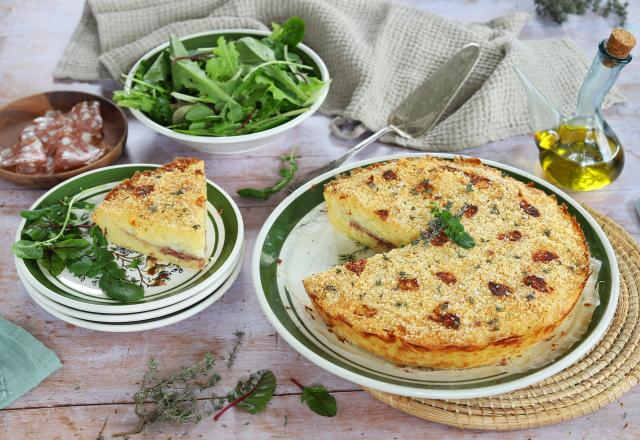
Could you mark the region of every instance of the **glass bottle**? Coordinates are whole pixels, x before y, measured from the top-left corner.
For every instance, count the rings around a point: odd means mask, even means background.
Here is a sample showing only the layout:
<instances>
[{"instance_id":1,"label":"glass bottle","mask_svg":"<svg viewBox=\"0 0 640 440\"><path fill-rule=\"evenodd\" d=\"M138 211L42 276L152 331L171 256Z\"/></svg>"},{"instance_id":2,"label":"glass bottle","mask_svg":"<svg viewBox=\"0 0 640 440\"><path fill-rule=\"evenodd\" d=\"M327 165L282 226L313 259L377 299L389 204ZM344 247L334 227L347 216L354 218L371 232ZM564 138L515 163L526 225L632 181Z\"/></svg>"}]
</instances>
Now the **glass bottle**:
<instances>
[{"instance_id":1,"label":"glass bottle","mask_svg":"<svg viewBox=\"0 0 640 440\"><path fill-rule=\"evenodd\" d=\"M602 102L616 80L623 67L633 59L629 53L635 44L635 38L628 31L618 28L613 31L608 39L600 42L598 51L579 92L576 113L569 117L561 115L553 108L553 114L540 105L541 101L548 105L545 98L536 90L530 91L531 83L525 84L529 94L531 112L534 121L545 121L547 127L535 127L535 141L539 151L540 162L547 178L551 181L570 190L587 191L601 188L613 182L620 174L624 165L624 152L618 138L602 115L601 110ZM546 111L546 115L534 114ZM553 120L557 121L552 125L547 125ZM520 72L521 79L526 80Z\"/></svg>"}]
</instances>

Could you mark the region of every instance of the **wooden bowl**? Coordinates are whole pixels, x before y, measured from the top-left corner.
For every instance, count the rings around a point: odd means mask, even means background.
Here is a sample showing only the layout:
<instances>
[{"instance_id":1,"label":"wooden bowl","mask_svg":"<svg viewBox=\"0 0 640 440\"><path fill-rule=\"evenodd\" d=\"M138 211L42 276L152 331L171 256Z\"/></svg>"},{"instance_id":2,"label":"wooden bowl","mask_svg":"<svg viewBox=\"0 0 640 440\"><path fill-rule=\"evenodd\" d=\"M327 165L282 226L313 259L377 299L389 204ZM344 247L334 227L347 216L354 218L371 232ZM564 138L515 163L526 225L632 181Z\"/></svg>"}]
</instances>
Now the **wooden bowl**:
<instances>
[{"instance_id":1,"label":"wooden bowl","mask_svg":"<svg viewBox=\"0 0 640 440\"><path fill-rule=\"evenodd\" d=\"M82 167L60 173L40 174L20 174L0 168L0 178L10 181L19 185L34 188L50 188L71 177L90 170L110 165L121 155L128 131L128 126L126 117L122 110L111 101L98 95L77 91L51 91L29 96L10 103L0 109L0 149L9 148L18 142L19 136L24 127L32 123L33 119L44 114L48 110L59 110L67 113L76 103L89 100L95 100L100 102L103 125L103 140L102 145L106 149L105 154L96 161Z\"/></svg>"}]
</instances>

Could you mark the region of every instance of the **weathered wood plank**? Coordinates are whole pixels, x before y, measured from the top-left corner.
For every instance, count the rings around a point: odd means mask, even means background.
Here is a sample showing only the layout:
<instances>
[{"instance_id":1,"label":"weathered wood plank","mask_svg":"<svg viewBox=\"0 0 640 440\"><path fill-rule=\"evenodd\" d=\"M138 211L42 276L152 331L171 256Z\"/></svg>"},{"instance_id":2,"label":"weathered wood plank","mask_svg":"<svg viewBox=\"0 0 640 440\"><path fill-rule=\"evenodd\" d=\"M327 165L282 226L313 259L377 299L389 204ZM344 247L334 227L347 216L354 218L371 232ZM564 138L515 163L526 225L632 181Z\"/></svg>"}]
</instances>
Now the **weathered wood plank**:
<instances>
[{"instance_id":1,"label":"weathered wood plank","mask_svg":"<svg viewBox=\"0 0 640 440\"><path fill-rule=\"evenodd\" d=\"M234 368L225 376L220 388L225 390L239 376L261 368L272 368L279 380L278 394L298 392L286 379L293 376L305 383L322 383L337 393L340 410L335 420L318 417L299 405L297 394L275 397L267 412L256 416L231 411L218 425L208 419L197 426L180 427L156 426L137 438L207 438L217 436L240 438L437 438L488 437L492 434L460 431L407 416L381 404L360 391L350 391L359 388L311 364L279 338L260 310L250 280L249 260L245 261L241 277L223 299L202 313L182 323L149 332L119 335L105 334L73 327L57 320L35 305L20 285L8 249L14 237L20 210L29 206L43 193L0 182L0 250L0 296L0 314L22 326L58 353L65 367L0 414L0 439L96 438L108 414L105 438L136 424L131 402L150 356L160 359L163 372L198 359L206 350L215 352L224 371L224 358L231 347L234 330L241 329L247 333L246 342L241 348ZM276 180L280 155L299 146L301 174L324 163L355 143L331 137L325 117L317 115L266 148L243 156L206 156L159 136L131 119L128 145L120 163L163 163L180 154L206 159L208 176L234 196L242 211L247 234L247 250L251 249L260 226L286 194L280 194L266 202L239 199L234 192L244 186L265 186ZM109 95L116 85L113 81L93 84L52 82L51 74L80 15L83 0L61 0L50 8L35 0L7 0L0 7L0 104L42 90L73 89ZM573 194L579 200L610 216L640 240L640 224L633 211L632 200L640 195L640 127L637 122L640 111L640 64L634 62L626 68L617 83L629 101L604 112L626 147L627 165L620 179L603 191ZM640 396L635 388L620 400L591 415L552 427L496 435L500 438L639 438L638 424ZM605 19L589 14L585 18L572 17L562 28L536 18L523 29L522 38L570 37L591 57L598 41L606 36L610 25ZM509 0L479 0L464 2L410 0L413 5L455 19L467 22L484 21L516 9L534 14L534 3ZM537 153L530 138L521 136L462 152L498 161L538 174ZM364 152L362 158L405 152L401 148L377 143ZM632 3L628 22L635 23L640 15L640 4Z\"/></svg>"},{"instance_id":2,"label":"weathered wood plank","mask_svg":"<svg viewBox=\"0 0 640 440\"><path fill-rule=\"evenodd\" d=\"M234 410L228 411L216 424L210 417L196 425L175 426L159 424L149 426L142 434L131 437L137 439L192 439L229 438L253 440L286 439L350 440L355 439L432 439L497 438L508 440L561 438L565 440L576 440L612 438L623 440L637 439L640 435L640 408L634 404L638 398L637 392L632 391L621 399L596 413L568 422L539 429L495 433L480 431L465 431L412 417L384 405L360 391L335 393L339 410L336 418L327 418L316 415L300 404L298 395L276 396L263 413L256 415ZM0 438L11 439L21 437L31 440L74 439L96 439L106 421L103 437L108 440L113 433L131 430L137 421L132 404L105 404L99 405L0 411ZM36 422L47 420L47 428Z\"/></svg>"}]
</instances>

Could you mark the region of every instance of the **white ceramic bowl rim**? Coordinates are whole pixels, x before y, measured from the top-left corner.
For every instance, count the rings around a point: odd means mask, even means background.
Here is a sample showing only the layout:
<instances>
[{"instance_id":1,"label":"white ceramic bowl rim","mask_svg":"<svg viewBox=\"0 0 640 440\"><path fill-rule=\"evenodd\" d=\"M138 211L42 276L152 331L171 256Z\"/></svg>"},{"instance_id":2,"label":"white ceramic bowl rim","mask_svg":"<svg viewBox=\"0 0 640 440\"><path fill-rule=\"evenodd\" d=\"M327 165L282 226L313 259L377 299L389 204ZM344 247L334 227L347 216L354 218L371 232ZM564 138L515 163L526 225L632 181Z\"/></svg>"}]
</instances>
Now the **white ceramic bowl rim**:
<instances>
[{"instance_id":1,"label":"white ceramic bowl rim","mask_svg":"<svg viewBox=\"0 0 640 440\"><path fill-rule=\"evenodd\" d=\"M241 143L263 139L280 133L300 123L314 113L323 103L328 93L330 80L328 69L324 62L316 52L301 42L297 47L312 59L317 66L322 80L326 83L323 90L308 110L283 124L260 132L234 136L206 136L190 135L176 132L155 122L138 109L130 109L131 113L141 122L158 132L169 137L186 142L196 143L219 144ZM267 36L271 32L259 30L234 28L200 32L179 37L183 40L202 36L235 33L260 36ZM170 45L166 42L152 49L139 59L130 70L124 86L125 93L129 91L132 85L132 77L138 68L141 62L153 56Z\"/></svg>"}]
</instances>

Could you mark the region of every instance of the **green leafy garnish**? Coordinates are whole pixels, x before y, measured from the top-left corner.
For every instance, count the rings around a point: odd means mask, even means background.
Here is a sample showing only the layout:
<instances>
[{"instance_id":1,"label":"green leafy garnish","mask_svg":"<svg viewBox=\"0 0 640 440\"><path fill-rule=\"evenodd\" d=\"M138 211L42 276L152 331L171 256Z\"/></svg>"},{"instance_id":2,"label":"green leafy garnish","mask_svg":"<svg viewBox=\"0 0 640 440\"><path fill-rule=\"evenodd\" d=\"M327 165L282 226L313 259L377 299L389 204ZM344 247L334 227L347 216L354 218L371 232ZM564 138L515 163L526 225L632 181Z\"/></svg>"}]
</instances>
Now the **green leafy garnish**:
<instances>
[{"instance_id":1,"label":"green leafy garnish","mask_svg":"<svg viewBox=\"0 0 640 440\"><path fill-rule=\"evenodd\" d=\"M322 416L329 417L334 417L337 413L337 404L335 398L327 391L325 387L321 385L317 385L306 387L296 380L292 379L290 380L302 389L301 401L307 404L312 411Z\"/></svg>"},{"instance_id":2,"label":"green leafy garnish","mask_svg":"<svg viewBox=\"0 0 640 440\"><path fill-rule=\"evenodd\" d=\"M473 248L476 244L474 239L465 231L464 227L460 221L461 216L464 211L457 215L454 215L450 210L450 203L441 209L434 203L431 208L431 212L434 216L440 230L443 230L447 237L460 246L466 249Z\"/></svg>"},{"instance_id":3,"label":"green leafy garnish","mask_svg":"<svg viewBox=\"0 0 640 440\"><path fill-rule=\"evenodd\" d=\"M252 414L258 413L264 410L271 399L276 387L276 379L273 373L269 370L260 370L250 375L247 379L239 381L234 389L228 394L227 399L229 403L216 414L213 419L216 421L229 409L236 406Z\"/></svg>"},{"instance_id":4,"label":"green leafy garnish","mask_svg":"<svg viewBox=\"0 0 640 440\"><path fill-rule=\"evenodd\" d=\"M262 199L263 200L267 199L272 195L280 191L288 185L292 180L298 168L295 152L295 150L287 155L280 156L284 166L279 170L280 180L275 185L262 189L246 188L238 190L237 193L242 197Z\"/></svg>"},{"instance_id":5,"label":"green leafy garnish","mask_svg":"<svg viewBox=\"0 0 640 440\"><path fill-rule=\"evenodd\" d=\"M112 437L126 437L140 433L146 425L156 422L184 424L199 421L216 411L220 406L216 398L206 399L198 399L200 393L215 386L221 378L214 370L215 362L213 354L207 352L202 360L188 367L183 367L178 371L165 377L158 375L158 362L150 358L147 364L148 369L144 376L139 390L134 394L135 410L138 420L138 425L130 432L115 433Z\"/></svg>"},{"instance_id":6,"label":"green leafy garnish","mask_svg":"<svg viewBox=\"0 0 640 440\"><path fill-rule=\"evenodd\" d=\"M303 20L297 17L292 17L281 25L273 24L273 32L263 39L246 36L230 42L223 35L217 39L215 48L188 50L177 36L170 35L168 48L164 50L152 61L143 61L130 79L133 85L129 91L115 91L113 97L119 106L140 110L156 122L177 132L194 135L209 136L229 136L260 132L284 123L308 110L326 85L294 50L304 37L305 27Z\"/></svg>"},{"instance_id":7,"label":"green leafy garnish","mask_svg":"<svg viewBox=\"0 0 640 440\"><path fill-rule=\"evenodd\" d=\"M98 278L98 285L108 297L123 302L134 302L143 298L144 292L141 286L126 279L126 271L116 264L114 255L108 248L108 243L98 227L89 223L89 210L94 206L84 202L77 202L78 194L70 199L65 199L61 203L30 211L22 211L20 215L28 220L23 230L23 238L10 247L18 258L37 261L55 276L59 275L66 267L71 273L79 277ZM90 242L84 238L83 230L89 229Z\"/></svg>"}]
</instances>

